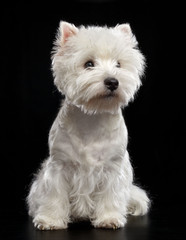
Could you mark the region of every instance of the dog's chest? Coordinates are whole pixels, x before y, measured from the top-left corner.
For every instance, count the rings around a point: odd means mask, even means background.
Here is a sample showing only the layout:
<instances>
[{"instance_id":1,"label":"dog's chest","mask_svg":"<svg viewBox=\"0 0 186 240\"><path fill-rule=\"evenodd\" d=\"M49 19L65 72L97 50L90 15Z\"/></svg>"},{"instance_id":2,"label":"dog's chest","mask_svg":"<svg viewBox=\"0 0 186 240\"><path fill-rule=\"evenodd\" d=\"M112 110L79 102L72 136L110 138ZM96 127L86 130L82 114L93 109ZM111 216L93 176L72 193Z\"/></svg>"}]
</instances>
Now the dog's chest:
<instances>
[{"instance_id":1,"label":"dog's chest","mask_svg":"<svg viewBox=\"0 0 186 240\"><path fill-rule=\"evenodd\" d=\"M101 140L106 140L113 137L117 138L117 130L121 128L123 126L124 122L120 111L119 113L114 115L112 114L106 113L91 115L85 114L78 108L74 108L73 111L70 111L66 120L66 128L69 134L70 135L78 137L80 140L86 144L94 142Z\"/></svg>"},{"instance_id":2,"label":"dog's chest","mask_svg":"<svg viewBox=\"0 0 186 240\"><path fill-rule=\"evenodd\" d=\"M114 161L123 156L127 143L127 131L121 113L117 115L105 114L89 115L85 114L79 109L74 109L73 111L69 112L67 116L64 118L60 128L55 133L55 139L54 144L55 148L58 152L58 154L61 153L61 157L66 158L65 161L69 160L91 165L99 165L109 161L110 160Z\"/></svg>"}]
</instances>

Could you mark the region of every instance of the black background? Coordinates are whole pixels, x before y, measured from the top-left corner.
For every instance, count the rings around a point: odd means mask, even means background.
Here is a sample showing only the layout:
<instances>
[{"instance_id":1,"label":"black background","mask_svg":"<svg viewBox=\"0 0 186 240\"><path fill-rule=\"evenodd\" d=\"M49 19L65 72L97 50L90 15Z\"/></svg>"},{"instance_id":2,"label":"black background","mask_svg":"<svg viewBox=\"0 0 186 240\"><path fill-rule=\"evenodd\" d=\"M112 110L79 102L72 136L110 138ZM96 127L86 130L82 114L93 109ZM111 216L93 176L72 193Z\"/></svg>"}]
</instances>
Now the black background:
<instances>
[{"instance_id":1,"label":"black background","mask_svg":"<svg viewBox=\"0 0 186 240\"><path fill-rule=\"evenodd\" d=\"M175 211L181 213L185 202L184 190L185 172L185 154L184 156L186 125L185 101L184 50L184 29L181 25L183 16L182 7L179 2L169 1L150 1L146 0L140 1L99 0L95 1L81 0L69 0L68 2L60 1L46 2L42 4L31 2L20 3L16 1L11 4L6 3L1 9L1 88L0 92L1 118L1 197L2 203L1 211L3 215L10 214L26 215L25 198L28 192L29 184L41 161L48 156L48 133L52 123L59 109L61 97L54 86L52 74L50 69L51 65L50 55L57 28L61 19L79 25L103 25L114 26L118 23L130 23L131 27L139 42L139 46L147 60L147 67L145 76L143 80L143 85L134 101L123 111L129 132L129 150L134 168L136 181L148 191L153 202L152 209L163 209L168 206Z\"/></svg>"}]
</instances>

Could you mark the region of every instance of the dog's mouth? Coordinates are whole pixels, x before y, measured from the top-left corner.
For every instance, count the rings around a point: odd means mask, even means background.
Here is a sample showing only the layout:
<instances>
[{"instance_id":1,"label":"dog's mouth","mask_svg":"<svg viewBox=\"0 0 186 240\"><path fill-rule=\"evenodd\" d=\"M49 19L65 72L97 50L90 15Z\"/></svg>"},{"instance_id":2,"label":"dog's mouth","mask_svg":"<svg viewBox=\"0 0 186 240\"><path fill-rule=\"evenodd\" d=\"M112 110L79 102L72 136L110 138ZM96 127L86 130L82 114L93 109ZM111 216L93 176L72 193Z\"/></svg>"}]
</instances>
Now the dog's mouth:
<instances>
[{"instance_id":1,"label":"dog's mouth","mask_svg":"<svg viewBox=\"0 0 186 240\"><path fill-rule=\"evenodd\" d=\"M100 98L107 99L109 99L117 96L118 95L114 92L108 92L108 93L101 95L100 94Z\"/></svg>"},{"instance_id":2,"label":"dog's mouth","mask_svg":"<svg viewBox=\"0 0 186 240\"><path fill-rule=\"evenodd\" d=\"M89 112L87 113L93 114L99 112L111 112L113 113L118 111L118 110L121 106L121 98L118 91L104 91L94 96L87 101L83 102L79 102L79 104L86 113Z\"/></svg>"}]
</instances>

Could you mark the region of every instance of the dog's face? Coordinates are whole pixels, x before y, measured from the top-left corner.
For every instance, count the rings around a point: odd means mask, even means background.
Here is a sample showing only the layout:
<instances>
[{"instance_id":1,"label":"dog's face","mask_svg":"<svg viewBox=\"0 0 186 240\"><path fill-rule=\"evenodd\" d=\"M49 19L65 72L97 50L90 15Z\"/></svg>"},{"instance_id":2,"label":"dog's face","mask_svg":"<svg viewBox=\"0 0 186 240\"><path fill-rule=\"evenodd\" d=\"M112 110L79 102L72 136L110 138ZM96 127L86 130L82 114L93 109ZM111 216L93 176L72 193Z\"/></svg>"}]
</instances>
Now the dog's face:
<instances>
[{"instance_id":1,"label":"dog's face","mask_svg":"<svg viewBox=\"0 0 186 240\"><path fill-rule=\"evenodd\" d=\"M66 96L66 100L75 105L82 108L83 111L91 114L103 112L109 112L113 113L118 111L120 107L127 105L130 100L133 99L135 93L141 84L140 77L143 73L144 67L144 58L140 51L137 48L137 42L128 24L117 25L115 28L99 27L83 27L77 28L73 25L65 22L61 22L54 48L53 57L53 62L52 67L55 79L55 83L58 89Z\"/></svg>"}]
</instances>

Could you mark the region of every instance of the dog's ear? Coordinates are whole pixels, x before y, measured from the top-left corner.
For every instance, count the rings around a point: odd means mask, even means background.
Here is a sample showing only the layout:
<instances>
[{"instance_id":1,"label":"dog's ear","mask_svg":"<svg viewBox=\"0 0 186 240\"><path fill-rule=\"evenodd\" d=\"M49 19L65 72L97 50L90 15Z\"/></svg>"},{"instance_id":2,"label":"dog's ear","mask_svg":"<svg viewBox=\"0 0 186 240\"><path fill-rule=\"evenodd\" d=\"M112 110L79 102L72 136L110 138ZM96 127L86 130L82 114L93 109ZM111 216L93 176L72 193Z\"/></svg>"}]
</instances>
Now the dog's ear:
<instances>
[{"instance_id":1,"label":"dog's ear","mask_svg":"<svg viewBox=\"0 0 186 240\"><path fill-rule=\"evenodd\" d=\"M126 24L121 24L116 26L116 28L117 28L126 34L130 36L134 35L132 33L132 31L130 26L127 22Z\"/></svg>"},{"instance_id":2,"label":"dog's ear","mask_svg":"<svg viewBox=\"0 0 186 240\"><path fill-rule=\"evenodd\" d=\"M66 42L68 38L72 36L77 34L79 30L77 29L79 28L75 27L75 25L69 23L64 21L62 21L60 22L59 31L59 38L61 39L59 39L62 45Z\"/></svg>"},{"instance_id":3,"label":"dog's ear","mask_svg":"<svg viewBox=\"0 0 186 240\"><path fill-rule=\"evenodd\" d=\"M125 35L126 36L129 38L132 44L132 45L137 46L138 44L137 40L136 39L136 38L132 32L130 25L127 23L124 24L116 25L116 28L123 32Z\"/></svg>"}]
</instances>

